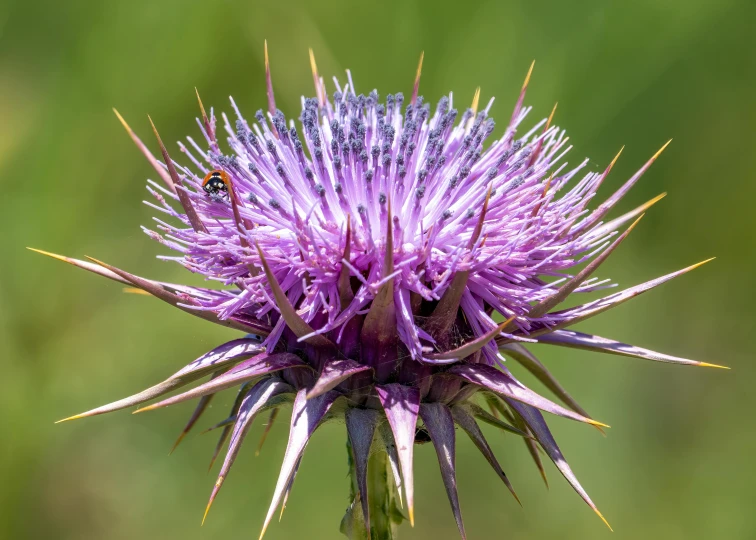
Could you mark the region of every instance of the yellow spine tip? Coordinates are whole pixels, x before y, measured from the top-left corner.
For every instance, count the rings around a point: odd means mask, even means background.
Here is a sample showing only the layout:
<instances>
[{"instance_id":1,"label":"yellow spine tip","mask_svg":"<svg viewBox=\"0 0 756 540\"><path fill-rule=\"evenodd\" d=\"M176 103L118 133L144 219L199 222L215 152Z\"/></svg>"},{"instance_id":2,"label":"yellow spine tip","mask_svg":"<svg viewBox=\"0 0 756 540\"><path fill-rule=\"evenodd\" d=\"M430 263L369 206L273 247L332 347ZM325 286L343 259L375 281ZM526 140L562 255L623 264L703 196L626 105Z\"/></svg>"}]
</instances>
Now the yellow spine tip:
<instances>
[{"instance_id":1,"label":"yellow spine tip","mask_svg":"<svg viewBox=\"0 0 756 540\"><path fill-rule=\"evenodd\" d=\"M606 428L610 428L612 427L607 424L590 419L588 419L588 423L594 426Z\"/></svg>"},{"instance_id":2,"label":"yellow spine tip","mask_svg":"<svg viewBox=\"0 0 756 540\"><path fill-rule=\"evenodd\" d=\"M641 220L645 215L645 213L642 213L628 228L628 232L632 230Z\"/></svg>"},{"instance_id":3,"label":"yellow spine tip","mask_svg":"<svg viewBox=\"0 0 756 540\"><path fill-rule=\"evenodd\" d=\"M535 60L533 60L531 64L527 74L524 82L522 88L523 91L527 88L534 68Z\"/></svg>"},{"instance_id":4,"label":"yellow spine tip","mask_svg":"<svg viewBox=\"0 0 756 540\"><path fill-rule=\"evenodd\" d=\"M710 258L695 264L688 268L691 270L695 269L703 265L716 259L716 257L712 257Z\"/></svg>"},{"instance_id":5,"label":"yellow spine tip","mask_svg":"<svg viewBox=\"0 0 756 540\"><path fill-rule=\"evenodd\" d=\"M414 510L413 506L409 506L408 509L409 519L411 527L414 527Z\"/></svg>"},{"instance_id":6,"label":"yellow spine tip","mask_svg":"<svg viewBox=\"0 0 756 540\"><path fill-rule=\"evenodd\" d=\"M646 203L646 209L662 199L667 196L667 192L664 192L652 199Z\"/></svg>"},{"instance_id":7,"label":"yellow spine tip","mask_svg":"<svg viewBox=\"0 0 756 540\"><path fill-rule=\"evenodd\" d=\"M658 157L666 148L672 141L672 139L671 139L665 143L656 153L651 159L651 161L653 161L658 158Z\"/></svg>"},{"instance_id":8,"label":"yellow spine tip","mask_svg":"<svg viewBox=\"0 0 756 540\"><path fill-rule=\"evenodd\" d=\"M721 369L730 370L731 368L727 366L720 365L709 363L703 362L699 362L697 365L700 367L716 368Z\"/></svg>"},{"instance_id":9,"label":"yellow spine tip","mask_svg":"<svg viewBox=\"0 0 756 540\"><path fill-rule=\"evenodd\" d=\"M134 133L133 132L130 127L122 116L117 110L116 108L113 108L113 111L122 125L130 135Z\"/></svg>"},{"instance_id":10,"label":"yellow spine tip","mask_svg":"<svg viewBox=\"0 0 756 540\"><path fill-rule=\"evenodd\" d=\"M309 48L309 56L311 68L313 75L317 75L317 67L315 58L314 53L312 48Z\"/></svg>"},{"instance_id":11,"label":"yellow spine tip","mask_svg":"<svg viewBox=\"0 0 756 540\"><path fill-rule=\"evenodd\" d=\"M134 287L124 287L122 290L123 293L130 294L143 295L148 296L152 296L151 294L141 289Z\"/></svg>"},{"instance_id":12,"label":"yellow spine tip","mask_svg":"<svg viewBox=\"0 0 756 540\"><path fill-rule=\"evenodd\" d=\"M610 164L608 168L610 170L611 170L619 158L623 151L625 147L624 144L622 147L613 159Z\"/></svg>"},{"instance_id":13,"label":"yellow spine tip","mask_svg":"<svg viewBox=\"0 0 756 540\"><path fill-rule=\"evenodd\" d=\"M79 419L84 417L84 415L74 415L54 422L54 424L59 424L65 422Z\"/></svg>"},{"instance_id":14,"label":"yellow spine tip","mask_svg":"<svg viewBox=\"0 0 756 540\"><path fill-rule=\"evenodd\" d=\"M182 441L188 432L184 431L179 435L179 436L175 442L168 455L170 456L176 449Z\"/></svg>"},{"instance_id":15,"label":"yellow spine tip","mask_svg":"<svg viewBox=\"0 0 756 540\"><path fill-rule=\"evenodd\" d=\"M551 125L553 119L555 115L556 109L557 111L558 102L556 102L548 118L544 131L548 130Z\"/></svg>"},{"instance_id":16,"label":"yellow spine tip","mask_svg":"<svg viewBox=\"0 0 756 540\"><path fill-rule=\"evenodd\" d=\"M520 499L513 489L510 489L510 491L513 496L520 506L523 507L523 505Z\"/></svg>"},{"instance_id":17,"label":"yellow spine tip","mask_svg":"<svg viewBox=\"0 0 756 540\"><path fill-rule=\"evenodd\" d=\"M481 88L477 87L472 101L471 108L473 110L473 114L474 116L477 112L477 108L478 109L481 90Z\"/></svg>"},{"instance_id":18,"label":"yellow spine tip","mask_svg":"<svg viewBox=\"0 0 756 540\"><path fill-rule=\"evenodd\" d=\"M599 517L609 529L612 533L613 531L613 530L611 526L608 522L604 517L600 511L596 508L594 508L595 513L599 516Z\"/></svg>"},{"instance_id":19,"label":"yellow spine tip","mask_svg":"<svg viewBox=\"0 0 756 540\"><path fill-rule=\"evenodd\" d=\"M47 256L65 262L69 262L68 258L64 256L41 250L35 248L27 247L28 250Z\"/></svg>"}]
</instances>

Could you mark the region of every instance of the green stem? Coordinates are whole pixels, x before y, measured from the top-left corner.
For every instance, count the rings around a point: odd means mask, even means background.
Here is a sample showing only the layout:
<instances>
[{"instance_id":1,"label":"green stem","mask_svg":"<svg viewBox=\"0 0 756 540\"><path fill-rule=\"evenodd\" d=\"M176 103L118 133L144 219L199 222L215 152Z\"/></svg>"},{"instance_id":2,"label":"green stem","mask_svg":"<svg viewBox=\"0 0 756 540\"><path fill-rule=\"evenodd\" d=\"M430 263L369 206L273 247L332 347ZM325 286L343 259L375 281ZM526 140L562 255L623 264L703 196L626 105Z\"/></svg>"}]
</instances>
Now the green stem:
<instances>
[{"instance_id":1,"label":"green stem","mask_svg":"<svg viewBox=\"0 0 756 540\"><path fill-rule=\"evenodd\" d=\"M384 448L377 448L375 443L368 464L367 478L370 519L370 535L367 531L361 505L351 449L351 445L347 441L348 459L350 474L350 492L351 504L341 523L341 532L351 540L396 540L398 526L404 518L398 508L397 492L387 455Z\"/></svg>"}]
</instances>

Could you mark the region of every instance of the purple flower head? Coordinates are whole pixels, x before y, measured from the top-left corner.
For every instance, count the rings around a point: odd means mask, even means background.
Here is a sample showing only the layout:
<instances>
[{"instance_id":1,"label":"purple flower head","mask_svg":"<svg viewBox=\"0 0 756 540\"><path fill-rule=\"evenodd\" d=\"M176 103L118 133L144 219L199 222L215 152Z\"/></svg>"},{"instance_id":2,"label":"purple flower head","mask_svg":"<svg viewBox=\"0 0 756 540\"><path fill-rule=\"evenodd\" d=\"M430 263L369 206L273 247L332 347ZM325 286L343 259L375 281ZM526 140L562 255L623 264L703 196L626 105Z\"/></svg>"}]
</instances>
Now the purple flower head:
<instances>
[{"instance_id":1,"label":"purple flower head","mask_svg":"<svg viewBox=\"0 0 756 540\"><path fill-rule=\"evenodd\" d=\"M539 445L583 499L599 513L566 462L540 411L603 427L575 402L525 344L542 343L680 364L712 366L573 331L568 328L690 270L697 265L565 310L557 307L572 294L598 291L614 285L592 274L631 231L639 216L661 196L608 222L606 216L660 154L661 150L602 204L590 204L616 159L603 172L586 171L588 160L570 168L564 158L570 149L565 132L548 119L526 124L530 108L523 105L530 71L511 116L498 137L491 114L493 99L479 111L479 90L470 107L458 112L451 92L432 107L418 95L420 68L409 100L399 93L380 98L376 90L359 94L351 77L329 97L311 56L317 97L303 98L301 114L292 119L276 108L266 51L268 109L247 120L232 100L233 118L203 114L198 123L205 142L178 143L187 164L173 162L158 135L161 164L123 121L125 128L167 185L150 182L148 189L158 204L147 203L165 216L147 234L175 252L167 258L216 283L206 289L150 281L98 261L64 260L149 293L189 313L248 334L208 352L161 383L135 395L71 418L86 417L140 404L208 376L210 380L140 410L153 409L197 398L199 403L178 441L191 429L217 391L237 386L240 392L228 417L217 425L222 432L215 455L229 442L226 457L211 497L211 503L227 475L254 418L268 410L273 420L281 406L293 405L289 443L263 532L279 503L284 505L310 436L321 423L340 417L347 425L354 502L341 527L352 538L369 537L369 531L393 529L405 516L413 522L412 452L414 443L431 441L437 450L442 477L461 535L465 537L456 489L455 426L462 427L514 495L479 426L480 420L522 437L542 474ZM521 364L543 382L563 405L534 393L511 375L505 358ZM384 466L393 482L382 491L368 485L367 467Z\"/></svg>"}]
</instances>

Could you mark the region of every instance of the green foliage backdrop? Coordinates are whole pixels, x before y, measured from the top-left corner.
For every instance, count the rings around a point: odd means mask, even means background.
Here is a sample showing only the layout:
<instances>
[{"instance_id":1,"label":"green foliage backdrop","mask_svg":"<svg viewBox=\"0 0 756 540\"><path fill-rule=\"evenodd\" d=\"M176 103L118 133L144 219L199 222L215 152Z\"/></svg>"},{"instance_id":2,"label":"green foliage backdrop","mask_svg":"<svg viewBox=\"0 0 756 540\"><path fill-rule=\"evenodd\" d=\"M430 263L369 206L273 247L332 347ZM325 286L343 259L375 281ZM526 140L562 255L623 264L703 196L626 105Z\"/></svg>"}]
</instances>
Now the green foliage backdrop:
<instances>
[{"instance_id":1,"label":"green foliage backdrop","mask_svg":"<svg viewBox=\"0 0 756 540\"><path fill-rule=\"evenodd\" d=\"M24 250L27 245L80 257L91 255L137 273L168 281L185 280L184 270L154 259L163 250L138 230L153 214L142 202L146 177L154 176L110 111L114 105L151 145L146 114L151 114L166 141L197 134L195 85L208 106L227 111L229 93L249 115L264 104L262 40L268 38L278 107L295 115L301 94L313 94L306 48L314 47L322 74L341 76L350 67L359 91L409 92L420 50L426 51L421 92L432 101L453 89L458 106L465 106L480 84L483 98L498 97L492 112L502 130L531 59L537 59L528 100L540 119L559 101L556 123L567 128L575 145L570 162L590 156L594 170L604 167L622 145L628 146L602 192L607 195L671 137L675 140L623 204L626 210L666 190L670 195L653 209L601 273L628 286L715 255L719 260L585 325L597 333L675 354L732 366L731 372L649 364L636 360L549 349L539 351L547 364L593 415L613 425L606 438L585 426L554 418L552 424L575 471L616 530L613 539L746 539L756 537L753 491L756 432L754 424L754 236L756 84L756 8L750 0L527 1L449 2L385 1L165 1L7 0L0 4L0 277L0 537L11 539L163 539L256 538L271 494L285 443L284 420L257 459L251 444L243 453L203 528L199 522L215 476L205 473L214 437L193 435L169 458L168 451L191 405L132 417L127 412L55 426L52 421L142 389L233 334L140 296L125 295L117 285ZM458 458L463 511L470 539L610 538L610 534L550 466L547 492L519 440L491 433L491 440L525 505L520 510L468 440L460 438ZM267 538L338 538L337 526L348 501L343 426L330 426L315 435L281 524L270 527ZM403 539L458 538L430 446L416 450L417 525L403 528ZM217 399L211 413L220 418L232 397Z\"/></svg>"}]
</instances>

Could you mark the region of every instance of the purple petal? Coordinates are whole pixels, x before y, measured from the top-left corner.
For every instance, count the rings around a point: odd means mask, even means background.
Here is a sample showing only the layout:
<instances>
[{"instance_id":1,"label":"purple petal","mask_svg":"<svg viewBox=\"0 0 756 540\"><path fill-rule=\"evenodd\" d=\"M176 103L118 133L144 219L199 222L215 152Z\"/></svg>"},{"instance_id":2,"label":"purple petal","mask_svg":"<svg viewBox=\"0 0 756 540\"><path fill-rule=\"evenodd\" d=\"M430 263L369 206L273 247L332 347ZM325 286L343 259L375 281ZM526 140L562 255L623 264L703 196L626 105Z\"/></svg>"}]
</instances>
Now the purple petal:
<instances>
[{"instance_id":1,"label":"purple petal","mask_svg":"<svg viewBox=\"0 0 756 540\"><path fill-rule=\"evenodd\" d=\"M372 369L370 366L362 364L350 359L332 359L325 363L321 372L320 376L313 387L309 391L307 395L308 400L318 396L332 389L345 380L355 374Z\"/></svg>"},{"instance_id":2,"label":"purple petal","mask_svg":"<svg viewBox=\"0 0 756 540\"><path fill-rule=\"evenodd\" d=\"M203 523L206 518L211 506L232 466L237 456L244 438L249 430L255 417L274 397L280 394L294 391L291 387L280 379L268 379L260 382L247 392L242 401L237 414L237 419L233 429L227 453L211 495L203 519Z\"/></svg>"},{"instance_id":3,"label":"purple petal","mask_svg":"<svg viewBox=\"0 0 756 540\"><path fill-rule=\"evenodd\" d=\"M440 403L422 403L420 407L420 415L431 438L437 454L442 477L446 490L459 531L463 540L466 536L462 519L457 490L455 466L455 434L454 421L451 413L447 407Z\"/></svg>"},{"instance_id":4,"label":"purple petal","mask_svg":"<svg viewBox=\"0 0 756 540\"><path fill-rule=\"evenodd\" d=\"M473 417L465 406L455 405L451 410L454 421L458 425L464 430L495 471L510 491L519 504L522 505L509 480L500 465L478 425Z\"/></svg>"},{"instance_id":5,"label":"purple petal","mask_svg":"<svg viewBox=\"0 0 756 540\"><path fill-rule=\"evenodd\" d=\"M374 436L380 417L379 411L372 409L365 409L349 408L346 412L346 422L347 430L354 460L356 478L360 495L361 505L368 537L370 536L370 521L367 479L368 460Z\"/></svg>"},{"instance_id":6,"label":"purple petal","mask_svg":"<svg viewBox=\"0 0 756 540\"><path fill-rule=\"evenodd\" d=\"M262 376L285 369L294 368L310 368L307 364L294 354L288 353L280 353L272 355L261 354L236 366L225 374L204 384L198 386L188 391L135 411L137 413L164 407L208 394L217 392Z\"/></svg>"},{"instance_id":7,"label":"purple petal","mask_svg":"<svg viewBox=\"0 0 756 540\"><path fill-rule=\"evenodd\" d=\"M611 529L608 523L587 494L578 481L568 464L552 435L543 417L539 411L532 407L514 400L506 399L507 403L521 416L536 438L557 467L573 488L604 522Z\"/></svg>"},{"instance_id":8,"label":"purple petal","mask_svg":"<svg viewBox=\"0 0 756 540\"><path fill-rule=\"evenodd\" d=\"M142 403L160 396L196 380L210 372L253 356L262 352L259 342L251 339L238 339L226 343L212 350L186 366L164 381L137 394L77 415L61 420L60 422L107 413Z\"/></svg>"},{"instance_id":9,"label":"purple petal","mask_svg":"<svg viewBox=\"0 0 756 540\"><path fill-rule=\"evenodd\" d=\"M503 397L515 399L550 413L593 425L608 427L606 425L569 410L539 395L522 385L512 377L493 367L483 364L460 364L452 367L446 373L454 375L468 382L475 384L491 391Z\"/></svg>"},{"instance_id":10,"label":"purple petal","mask_svg":"<svg viewBox=\"0 0 756 540\"><path fill-rule=\"evenodd\" d=\"M306 389L300 389L294 401L289 439L282 466L271 504L260 535L260 540L263 537L275 510L282 498L297 465L311 436L325 416L333 403L341 395L336 392L330 392L310 400L306 399Z\"/></svg>"},{"instance_id":11,"label":"purple petal","mask_svg":"<svg viewBox=\"0 0 756 540\"><path fill-rule=\"evenodd\" d=\"M618 355L668 363L706 367L714 367L725 368L725 366L696 361L669 355L602 337L569 330L558 330L551 333L545 334L538 338L539 343L547 344Z\"/></svg>"},{"instance_id":12,"label":"purple petal","mask_svg":"<svg viewBox=\"0 0 756 540\"><path fill-rule=\"evenodd\" d=\"M394 439L401 466L410 523L414 527L413 461L413 451L415 434L420 405L420 394L418 389L400 384L389 384L381 386L376 386L376 390L388 420Z\"/></svg>"}]
</instances>

